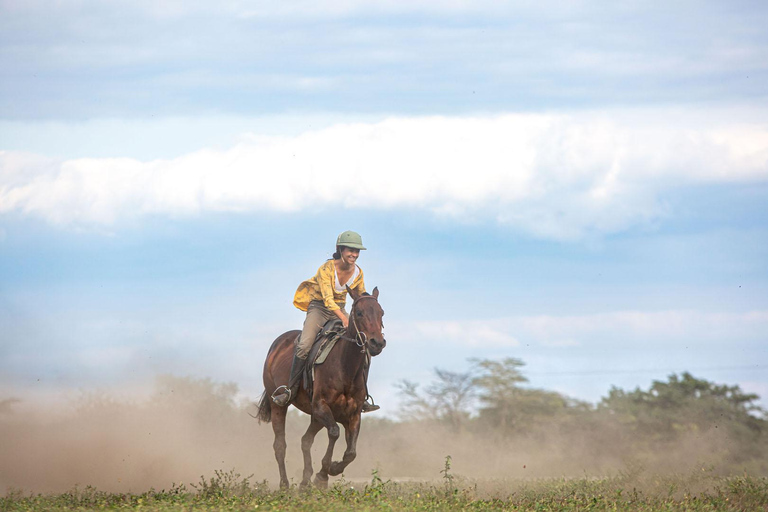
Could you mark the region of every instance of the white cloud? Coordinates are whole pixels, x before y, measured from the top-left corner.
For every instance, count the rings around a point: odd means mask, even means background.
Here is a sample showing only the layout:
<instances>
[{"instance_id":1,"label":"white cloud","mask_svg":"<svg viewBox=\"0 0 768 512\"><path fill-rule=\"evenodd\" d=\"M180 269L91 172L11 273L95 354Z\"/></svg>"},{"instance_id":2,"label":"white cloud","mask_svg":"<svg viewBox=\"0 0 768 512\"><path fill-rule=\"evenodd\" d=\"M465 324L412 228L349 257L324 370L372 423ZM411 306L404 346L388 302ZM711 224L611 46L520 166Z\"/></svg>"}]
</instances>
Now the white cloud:
<instances>
[{"instance_id":1,"label":"white cloud","mask_svg":"<svg viewBox=\"0 0 768 512\"><path fill-rule=\"evenodd\" d=\"M0 107L5 119L43 119L144 118L161 115L198 115L211 112L262 114L318 109L351 112L454 112L495 111L567 105L699 104L709 106L726 102L762 102L766 72L765 6L734 6L712 1L666 5L649 2L575 2L419 1L304 0L295 2L170 0L163 1L87 0L57 1L28 0L0 2L1 65L5 71Z\"/></svg>"},{"instance_id":2,"label":"white cloud","mask_svg":"<svg viewBox=\"0 0 768 512\"><path fill-rule=\"evenodd\" d=\"M699 104L709 106L740 102L761 103L768 59L764 30L765 8L725 7L723 2L676 3L670 6L651 3L559 2L440 1L369 1L353 0L277 2L234 0L223 1L75 0L57 2L30 0L22 2L0 2L1 66L6 71L0 105L5 120L35 120L142 119L161 116L191 116L212 114L253 115L320 110L353 113L450 113L582 106Z\"/></svg>"},{"instance_id":3,"label":"white cloud","mask_svg":"<svg viewBox=\"0 0 768 512\"><path fill-rule=\"evenodd\" d=\"M586 3L578 7L555 9L532 3L517 4L512 8L507 4L493 0L468 1L462 0L450 0L438 2L422 0L323 0L319 1L301 0L286 3L257 0L226 0L213 4L204 0L167 0L163 2L148 0L131 1L79 0L75 2L56 2L53 8L61 12L79 12L91 10L118 9L125 12L140 12L158 19L178 18L202 14L215 16L230 15L248 18L300 17L305 18L333 18L360 15L406 14L410 13L457 14L465 13L507 15L511 11L517 14L536 13L542 16L556 18L580 12L593 12ZM10 2L4 7L12 12L23 11L35 11L50 7L49 3L39 0L30 0L22 3Z\"/></svg>"},{"instance_id":4,"label":"white cloud","mask_svg":"<svg viewBox=\"0 0 768 512\"><path fill-rule=\"evenodd\" d=\"M176 216L214 212L305 211L341 205L346 209L421 210L466 221L491 220L543 237L561 239L617 232L663 217L667 213L656 197L667 188L702 183L754 182L768 180L768 131L760 124L713 123L702 126L695 115L637 119L605 113L580 113L571 115L516 114L482 117L398 117L370 123L342 123L292 136L250 135L228 150L204 149L171 159L144 161L127 158L81 158L56 162L39 156L0 151L0 213L19 212L60 224L110 224L148 214Z\"/></svg>"},{"instance_id":5,"label":"white cloud","mask_svg":"<svg viewBox=\"0 0 768 512\"><path fill-rule=\"evenodd\" d=\"M613 335L623 335L634 339L638 338L650 340L659 339L675 339L706 340L736 338L754 338L768 331L768 311L756 311L740 313L710 313L686 310L668 310L655 312L641 311L624 311L587 315L563 316L552 316L546 315L516 318L510 320L510 329L519 330L531 338L545 343L552 339L560 339L566 336L586 341L593 337L603 337Z\"/></svg>"},{"instance_id":6,"label":"white cloud","mask_svg":"<svg viewBox=\"0 0 768 512\"><path fill-rule=\"evenodd\" d=\"M472 346L492 346L511 347L520 345L518 340L503 329L497 326L492 322L470 321L436 321L434 322L415 322L413 332L418 333L421 337L442 343L447 342L453 344ZM403 332L396 329L396 333Z\"/></svg>"},{"instance_id":7,"label":"white cloud","mask_svg":"<svg viewBox=\"0 0 768 512\"><path fill-rule=\"evenodd\" d=\"M581 315L550 315L516 316L478 320L427 321L390 325L392 338L414 338L441 342L446 341L456 345L475 347L507 347L532 344L549 347L595 347L605 342L624 343L628 341L648 343L674 343L681 342L692 347L702 342L731 339L745 341L761 339L768 330L768 311L753 311L737 313L712 313L688 310L667 310L663 311L620 311Z\"/></svg>"}]
</instances>

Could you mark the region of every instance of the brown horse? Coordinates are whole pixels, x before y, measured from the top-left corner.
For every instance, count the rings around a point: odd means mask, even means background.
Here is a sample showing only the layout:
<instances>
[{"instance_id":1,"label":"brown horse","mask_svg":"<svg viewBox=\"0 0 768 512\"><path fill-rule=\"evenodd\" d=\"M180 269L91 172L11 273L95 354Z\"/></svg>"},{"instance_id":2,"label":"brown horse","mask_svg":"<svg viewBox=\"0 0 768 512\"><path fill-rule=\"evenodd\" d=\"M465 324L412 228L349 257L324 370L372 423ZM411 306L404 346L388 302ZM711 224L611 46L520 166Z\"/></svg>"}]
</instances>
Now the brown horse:
<instances>
[{"instance_id":1,"label":"brown horse","mask_svg":"<svg viewBox=\"0 0 768 512\"><path fill-rule=\"evenodd\" d=\"M313 470L310 451L316 435L324 426L328 431L329 443L314 482L317 487L327 488L329 475L338 476L356 456L356 444L360 427L362 406L367 396L364 365L369 354L376 357L386 345L382 332L382 317L384 313L378 301L379 290L375 287L372 294L358 294L348 287L348 292L353 299L348 330L349 336L344 335L335 344L324 363L315 367L313 390L311 399L302 382L297 394L291 402L296 408L311 416L311 421L302 439L304 466L301 488L309 485ZM273 445L280 475L280 486L286 489L289 485L285 464L286 443L285 438L285 424L287 409L273 403L270 397L279 384L287 384L294 352L294 341L301 331L293 330L280 335L273 343L268 352L264 367L263 376L265 391L260 400L258 416L259 420L272 423L275 439ZM338 422L344 426L347 446L341 461L332 461L334 446L340 434Z\"/></svg>"}]
</instances>

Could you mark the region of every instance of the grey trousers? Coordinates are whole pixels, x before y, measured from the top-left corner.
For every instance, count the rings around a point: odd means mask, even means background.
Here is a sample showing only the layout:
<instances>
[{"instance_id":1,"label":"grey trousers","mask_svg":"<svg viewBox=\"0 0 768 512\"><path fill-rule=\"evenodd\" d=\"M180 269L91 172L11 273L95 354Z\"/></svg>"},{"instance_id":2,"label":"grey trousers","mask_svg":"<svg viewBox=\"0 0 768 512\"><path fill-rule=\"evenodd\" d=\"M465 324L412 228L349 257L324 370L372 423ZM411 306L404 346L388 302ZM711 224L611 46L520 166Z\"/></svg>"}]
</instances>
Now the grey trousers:
<instances>
[{"instance_id":1,"label":"grey trousers","mask_svg":"<svg viewBox=\"0 0 768 512\"><path fill-rule=\"evenodd\" d=\"M306 318L304 322L302 332L296 347L296 356L301 359L306 359L313 344L318 334L327 321L333 318L338 318L335 313L327 309L322 301L314 300L309 304ZM347 312L342 307L342 311Z\"/></svg>"}]
</instances>

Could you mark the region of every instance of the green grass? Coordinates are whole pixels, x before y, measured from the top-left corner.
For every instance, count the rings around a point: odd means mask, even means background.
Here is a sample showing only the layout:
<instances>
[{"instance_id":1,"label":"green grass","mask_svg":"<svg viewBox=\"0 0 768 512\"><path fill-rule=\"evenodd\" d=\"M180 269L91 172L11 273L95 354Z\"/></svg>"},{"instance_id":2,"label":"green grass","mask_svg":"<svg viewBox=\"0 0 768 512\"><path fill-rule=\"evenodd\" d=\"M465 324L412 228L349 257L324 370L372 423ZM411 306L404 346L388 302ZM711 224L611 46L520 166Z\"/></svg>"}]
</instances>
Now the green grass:
<instances>
[{"instance_id":1,"label":"green grass","mask_svg":"<svg viewBox=\"0 0 768 512\"><path fill-rule=\"evenodd\" d=\"M271 490L265 482L253 483L233 471L227 472L217 471L210 479L202 478L196 486L175 485L169 490L152 490L139 494L107 493L90 487L76 488L64 494L27 494L13 490L0 500L0 511L48 510L53 511L75 510L212 511L239 510L278 511L425 511L458 510L483 511L512 510L539 511L613 510L644 511L715 511L722 510L735 511L768 510L768 478L747 476L716 476L705 470L689 475L649 475L638 471L600 479L487 480L475 481L450 474L450 461L447 457L441 483L400 483L383 480L375 470L370 483L356 486L342 479L325 491L314 489L300 491L294 487L285 491Z\"/></svg>"}]
</instances>

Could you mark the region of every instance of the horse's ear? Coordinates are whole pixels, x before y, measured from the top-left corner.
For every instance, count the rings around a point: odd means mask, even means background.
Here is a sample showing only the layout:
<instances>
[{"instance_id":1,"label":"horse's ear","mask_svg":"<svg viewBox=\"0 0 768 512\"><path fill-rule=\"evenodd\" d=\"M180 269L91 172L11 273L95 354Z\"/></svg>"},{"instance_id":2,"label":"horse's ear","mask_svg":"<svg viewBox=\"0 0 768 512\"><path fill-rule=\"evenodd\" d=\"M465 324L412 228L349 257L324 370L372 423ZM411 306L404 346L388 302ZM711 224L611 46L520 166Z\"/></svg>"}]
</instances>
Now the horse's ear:
<instances>
[{"instance_id":1,"label":"horse's ear","mask_svg":"<svg viewBox=\"0 0 768 512\"><path fill-rule=\"evenodd\" d=\"M375 287L372 292L372 296L377 299L379 294L378 287Z\"/></svg>"},{"instance_id":2,"label":"horse's ear","mask_svg":"<svg viewBox=\"0 0 768 512\"><path fill-rule=\"evenodd\" d=\"M346 284L346 288L352 299L356 301L359 297L360 295L347 285Z\"/></svg>"}]
</instances>

